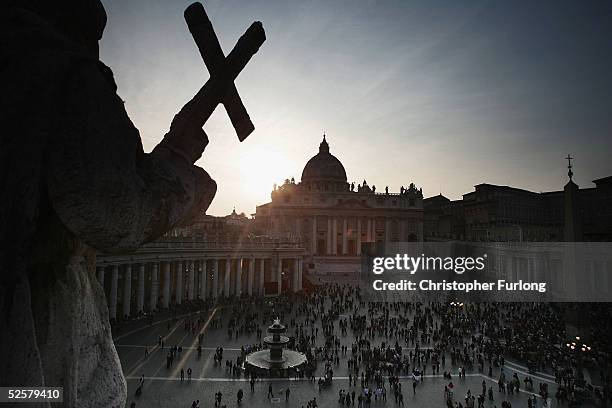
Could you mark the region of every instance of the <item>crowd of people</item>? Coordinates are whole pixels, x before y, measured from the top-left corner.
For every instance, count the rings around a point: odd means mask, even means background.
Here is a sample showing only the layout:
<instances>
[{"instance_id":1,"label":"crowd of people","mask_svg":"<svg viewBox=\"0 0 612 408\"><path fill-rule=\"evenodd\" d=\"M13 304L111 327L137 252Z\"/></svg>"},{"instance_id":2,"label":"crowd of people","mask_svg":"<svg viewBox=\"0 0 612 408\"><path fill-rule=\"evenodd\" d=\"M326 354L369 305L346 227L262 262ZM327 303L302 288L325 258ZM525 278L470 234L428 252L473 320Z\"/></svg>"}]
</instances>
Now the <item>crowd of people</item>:
<instances>
[{"instance_id":1,"label":"crowd of people","mask_svg":"<svg viewBox=\"0 0 612 408\"><path fill-rule=\"evenodd\" d=\"M255 383L264 380L267 375L244 364L246 355L266 347L262 340L266 327L277 317L287 324L290 341L288 347L306 354L308 363L284 374L316 383L318 392L323 393L334 381L334 372L347 370L348 388L344 382L338 392L338 404L348 407L369 408L371 404L392 399L396 405L404 405L405 395L401 385L410 384L414 395L428 376L440 376L445 380L442 401L448 408L495 407L511 408L511 395L526 394L525 407L549 407L553 398L571 405L579 404L589 389L579 382L575 359L562 346L566 339L565 327L560 308L550 304L498 303L465 304L434 302L373 302L364 298L359 288L349 286L325 285L310 294L289 294L274 298L248 298L226 302L211 322L209 330L225 330L228 341L243 342L238 355L224 360L223 348L219 344L214 354L214 364L225 367L226 376L249 378L251 392L255 392ZM489 378L489 387L484 379L479 393L468 392L462 399L454 394L457 381L465 381L466 373L476 373ZM541 381L535 389L531 374L518 372L506 364L506 359L526 365L531 373L538 371L549 373L556 383L552 393L547 381ZM201 352L203 318L185 321L185 331L198 337L198 356ZM182 353L178 344L168 351L166 367L172 368L174 355ZM215 406L222 406L222 392L215 393ZM241 388L236 396L236 404L242 404L243 392ZM306 407L317 407L316 397L308 401ZM269 399L274 394L270 384L268 392ZM604 398L594 390L590 396Z\"/></svg>"}]
</instances>

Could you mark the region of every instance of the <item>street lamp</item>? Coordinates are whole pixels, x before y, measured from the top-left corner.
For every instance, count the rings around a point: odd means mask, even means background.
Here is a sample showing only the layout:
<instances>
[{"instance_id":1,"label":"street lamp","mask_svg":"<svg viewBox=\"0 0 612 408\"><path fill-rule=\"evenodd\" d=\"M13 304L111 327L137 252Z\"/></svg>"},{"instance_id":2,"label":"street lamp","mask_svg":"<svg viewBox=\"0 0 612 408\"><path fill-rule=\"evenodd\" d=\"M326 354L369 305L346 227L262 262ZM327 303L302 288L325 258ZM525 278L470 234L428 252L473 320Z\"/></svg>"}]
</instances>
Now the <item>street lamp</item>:
<instances>
[{"instance_id":1,"label":"street lamp","mask_svg":"<svg viewBox=\"0 0 612 408\"><path fill-rule=\"evenodd\" d=\"M580 341L582 337L578 336L575 336L574 340L565 344L571 352L575 352L576 361L577 365L577 377L582 380L583 378L582 368L583 364L583 358L585 354L591 351L591 346L585 343Z\"/></svg>"}]
</instances>

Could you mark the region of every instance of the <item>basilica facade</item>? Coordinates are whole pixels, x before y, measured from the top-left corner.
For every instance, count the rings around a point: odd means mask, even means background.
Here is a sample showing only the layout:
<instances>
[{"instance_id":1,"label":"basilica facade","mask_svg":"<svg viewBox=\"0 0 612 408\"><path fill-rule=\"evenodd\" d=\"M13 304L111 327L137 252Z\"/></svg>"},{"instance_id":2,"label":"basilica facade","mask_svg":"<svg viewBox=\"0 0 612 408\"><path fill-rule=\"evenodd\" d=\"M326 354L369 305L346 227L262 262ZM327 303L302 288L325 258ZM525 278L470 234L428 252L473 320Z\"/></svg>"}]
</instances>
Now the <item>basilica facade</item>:
<instances>
[{"instance_id":1,"label":"basilica facade","mask_svg":"<svg viewBox=\"0 0 612 408\"><path fill-rule=\"evenodd\" d=\"M294 237L303 243L312 265L318 260L326 259L343 258L357 262L365 244L369 244L382 251L388 243L404 241L423 241L423 200L422 191L411 184L404 189L403 185L398 193L391 193L387 187L381 191L364 181L358 185L348 182L345 169L340 160L330 153L330 147L324 136L319 148L319 152L307 162L303 170L300 183L291 179L271 192L271 202L256 207L255 226L260 233L275 237Z\"/></svg>"}]
</instances>

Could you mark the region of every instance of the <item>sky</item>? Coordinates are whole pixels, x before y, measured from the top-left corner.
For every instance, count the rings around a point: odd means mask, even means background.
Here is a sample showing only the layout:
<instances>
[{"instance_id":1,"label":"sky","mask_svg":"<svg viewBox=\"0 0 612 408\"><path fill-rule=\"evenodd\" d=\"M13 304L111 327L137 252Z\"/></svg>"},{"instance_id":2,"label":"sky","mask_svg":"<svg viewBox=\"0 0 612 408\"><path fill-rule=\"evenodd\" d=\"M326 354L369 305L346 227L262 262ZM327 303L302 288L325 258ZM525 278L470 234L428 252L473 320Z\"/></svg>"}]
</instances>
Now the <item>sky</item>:
<instances>
[{"instance_id":1,"label":"sky","mask_svg":"<svg viewBox=\"0 0 612 408\"><path fill-rule=\"evenodd\" d=\"M325 131L331 152L343 162L349 181L366 182L394 192L414 181L427 197L441 193L456 200L480 183L502 184L537 191L560 190L567 181L566 154L573 154L574 179L580 187L593 187L591 180L612 175L612 1L481 1L241 0L212 0L203 2L226 55L253 21L262 21L268 38L235 82L256 129L246 141L240 143L223 108L219 106L204 128L211 142L198 162L218 183L218 192L207 213L224 216L233 210L253 214L256 206L268 202L273 185L293 176L299 182L304 164L315 154ZM182 12L191 2L179 0L103 0L109 19L101 44L101 59L112 69L128 113L141 134L145 151L150 151L164 136L175 113L196 93L209 76L184 21Z\"/></svg>"}]
</instances>

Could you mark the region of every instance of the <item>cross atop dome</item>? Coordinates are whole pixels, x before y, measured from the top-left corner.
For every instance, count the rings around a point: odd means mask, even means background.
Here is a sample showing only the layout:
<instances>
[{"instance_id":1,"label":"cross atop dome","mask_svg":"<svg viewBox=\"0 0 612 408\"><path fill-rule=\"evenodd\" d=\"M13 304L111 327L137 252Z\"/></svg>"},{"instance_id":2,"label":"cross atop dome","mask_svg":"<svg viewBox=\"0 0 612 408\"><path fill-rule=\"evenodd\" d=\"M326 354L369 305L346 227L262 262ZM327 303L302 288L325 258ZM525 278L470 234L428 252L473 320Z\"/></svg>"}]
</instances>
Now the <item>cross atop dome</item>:
<instances>
[{"instance_id":1,"label":"cross atop dome","mask_svg":"<svg viewBox=\"0 0 612 408\"><path fill-rule=\"evenodd\" d=\"M573 175L572 166L571 160L574 159L569 153L566 158L568 162L568 167L567 165L568 171L568 175L571 182L572 180Z\"/></svg>"},{"instance_id":2,"label":"cross atop dome","mask_svg":"<svg viewBox=\"0 0 612 408\"><path fill-rule=\"evenodd\" d=\"M320 143L319 152L322 153L329 153L329 146L326 140L326 136L324 132L322 142Z\"/></svg>"}]
</instances>

